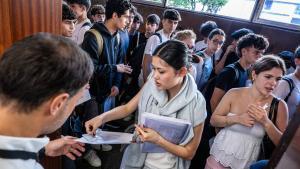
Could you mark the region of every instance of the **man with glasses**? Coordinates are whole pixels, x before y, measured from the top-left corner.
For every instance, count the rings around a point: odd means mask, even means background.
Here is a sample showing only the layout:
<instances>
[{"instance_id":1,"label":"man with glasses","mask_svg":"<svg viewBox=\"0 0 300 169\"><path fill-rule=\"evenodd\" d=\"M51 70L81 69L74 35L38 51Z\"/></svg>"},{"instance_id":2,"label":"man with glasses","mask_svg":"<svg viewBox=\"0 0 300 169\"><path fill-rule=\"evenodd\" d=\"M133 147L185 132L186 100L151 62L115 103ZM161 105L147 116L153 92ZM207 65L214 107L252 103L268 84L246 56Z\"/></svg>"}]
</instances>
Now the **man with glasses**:
<instances>
[{"instance_id":1,"label":"man with glasses","mask_svg":"<svg viewBox=\"0 0 300 169\"><path fill-rule=\"evenodd\" d=\"M210 78L214 72L214 67L216 63L215 53L221 48L224 43L225 39L225 35L224 31L218 28L212 30L208 36L207 43L208 47L196 54L203 58L203 62L198 63L201 65L196 67L197 71L196 82L197 85L199 90L202 91Z\"/></svg>"}]
</instances>

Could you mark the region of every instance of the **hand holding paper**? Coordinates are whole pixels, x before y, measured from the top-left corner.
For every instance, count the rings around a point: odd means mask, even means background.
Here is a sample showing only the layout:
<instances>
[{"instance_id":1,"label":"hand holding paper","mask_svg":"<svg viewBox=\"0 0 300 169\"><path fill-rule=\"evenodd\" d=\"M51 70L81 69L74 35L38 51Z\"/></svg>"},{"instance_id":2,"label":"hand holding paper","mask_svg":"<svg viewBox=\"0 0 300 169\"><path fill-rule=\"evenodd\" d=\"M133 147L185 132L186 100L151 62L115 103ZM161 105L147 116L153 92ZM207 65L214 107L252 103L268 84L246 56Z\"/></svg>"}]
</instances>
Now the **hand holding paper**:
<instances>
[{"instance_id":1,"label":"hand holding paper","mask_svg":"<svg viewBox=\"0 0 300 169\"><path fill-rule=\"evenodd\" d=\"M85 121L85 126L87 134L94 135L96 135L96 131L98 128L99 127L103 124L103 120L101 115L99 116L98 116L89 120L86 123Z\"/></svg>"},{"instance_id":2,"label":"hand holding paper","mask_svg":"<svg viewBox=\"0 0 300 169\"><path fill-rule=\"evenodd\" d=\"M183 120L170 117L162 116L150 113L144 113L142 114L141 119L141 123L144 127L152 129L147 131L153 131L157 132L157 135L164 138L166 140L175 144L179 144L183 142L187 137L190 130L192 126L191 123ZM159 146L152 143L156 140L151 140L152 142L146 142L141 145L142 147L142 152L158 153L165 152L165 150ZM152 139L156 139L154 135Z\"/></svg>"},{"instance_id":3,"label":"hand holding paper","mask_svg":"<svg viewBox=\"0 0 300 169\"><path fill-rule=\"evenodd\" d=\"M156 144L161 138L161 137L157 132L150 128L146 128L142 126L135 125L136 129L136 131L140 137L141 141L144 142L150 142Z\"/></svg>"}]
</instances>

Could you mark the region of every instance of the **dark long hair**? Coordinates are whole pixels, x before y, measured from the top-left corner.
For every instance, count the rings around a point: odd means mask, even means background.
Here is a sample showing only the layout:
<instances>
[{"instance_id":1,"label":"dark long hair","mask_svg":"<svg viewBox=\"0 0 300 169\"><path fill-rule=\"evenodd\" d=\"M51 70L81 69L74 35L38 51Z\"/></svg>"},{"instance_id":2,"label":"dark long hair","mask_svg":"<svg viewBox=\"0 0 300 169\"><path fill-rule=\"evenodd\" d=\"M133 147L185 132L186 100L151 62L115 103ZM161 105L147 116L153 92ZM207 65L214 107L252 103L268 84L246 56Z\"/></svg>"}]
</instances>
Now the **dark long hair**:
<instances>
[{"instance_id":1,"label":"dark long hair","mask_svg":"<svg viewBox=\"0 0 300 169\"><path fill-rule=\"evenodd\" d=\"M176 70L178 70L182 68L182 67L186 67L188 68L190 64L189 59L189 55L187 46L184 43L177 40L169 40L159 45L155 50L153 54L153 56L157 56L163 60L171 66Z\"/></svg>"}]
</instances>

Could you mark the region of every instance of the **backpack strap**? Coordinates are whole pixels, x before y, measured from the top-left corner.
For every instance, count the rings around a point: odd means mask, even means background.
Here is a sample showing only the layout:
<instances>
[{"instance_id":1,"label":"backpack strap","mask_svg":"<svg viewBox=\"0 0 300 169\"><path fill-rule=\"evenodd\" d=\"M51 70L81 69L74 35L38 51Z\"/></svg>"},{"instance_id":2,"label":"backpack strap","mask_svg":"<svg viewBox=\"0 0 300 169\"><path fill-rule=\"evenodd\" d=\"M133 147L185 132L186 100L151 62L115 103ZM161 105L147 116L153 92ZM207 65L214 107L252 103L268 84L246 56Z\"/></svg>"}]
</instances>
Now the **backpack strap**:
<instances>
[{"instance_id":1,"label":"backpack strap","mask_svg":"<svg viewBox=\"0 0 300 169\"><path fill-rule=\"evenodd\" d=\"M84 23L81 27L81 28L86 26L90 26L91 27L92 26L90 22L89 23L88 21Z\"/></svg>"},{"instance_id":2,"label":"backpack strap","mask_svg":"<svg viewBox=\"0 0 300 169\"><path fill-rule=\"evenodd\" d=\"M96 38L96 39L98 46L98 52L99 56L101 56L103 49L103 38L101 34L95 29L91 29L86 32L88 32L92 33ZM119 39L120 41L120 37L119 35Z\"/></svg>"},{"instance_id":3,"label":"backpack strap","mask_svg":"<svg viewBox=\"0 0 300 169\"><path fill-rule=\"evenodd\" d=\"M140 38L140 32L137 32L137 40L135 48L137 48L139 44Z\"/></svg>"},{"instance_id":4,"label":"backpack strap","mask_svg":"<svg viewBox=\"0 0 300 169\"><path fill-rule=\"evenodd\" d=\"M239 79L239 72L237 68L236 69L235 64L229 64L231 65L227 65L226 67L231 68L235 71L235 81L238 81Z\"/></svg>"},{"instance_id":5,"label":"backpack strap","mask_svg":"<svg viewBox=\"0 0 300 169\"><path fill-rule=\"evenodd\" d=\"M288 77L283 77L282 80L284 80L288 83L289 87L289 89L290 89L288 94L285 98L284 101L287 102L289 98L292 93L292 92L295 87L294 83L292 79Z\"/></svg>"},{"instance_id":6,"label":"backpack strap","mask_svg":"<svg viewBox=\"0 0 300 169\"><path fill-rule=\"evenodd\" d=\"M160 43L162 43L162 38L161 34L160 34L156 32L156 34L155 32L152 36L154 35L159 37Z\"/></svg>"},{"instance_id":7,"label":"backpack strap","mask_svg":"<svg viewBox=\"0 0 300 169\"><path fill-rule=\"evenodd\" d=\"M273 125L276 125L277 115L278 110L278 106L280 99L279 99L275 97L272 99L272 100L269 111L269 116L268 116L270 120L275 124Z\"/></svg>"}]
</instances>

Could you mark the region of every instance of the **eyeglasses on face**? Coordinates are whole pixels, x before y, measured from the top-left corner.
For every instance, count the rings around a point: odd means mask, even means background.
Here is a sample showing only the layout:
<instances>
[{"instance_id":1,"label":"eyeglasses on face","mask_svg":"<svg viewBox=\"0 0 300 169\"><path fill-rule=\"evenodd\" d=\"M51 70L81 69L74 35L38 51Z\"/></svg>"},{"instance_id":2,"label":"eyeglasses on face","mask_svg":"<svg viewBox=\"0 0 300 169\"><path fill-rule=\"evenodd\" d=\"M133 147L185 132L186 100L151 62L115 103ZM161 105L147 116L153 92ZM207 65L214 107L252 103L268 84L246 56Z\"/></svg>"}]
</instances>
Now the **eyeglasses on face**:
<instances>
[{"instance_id":1,"label":"eyeglasses on face","mask_svg":"<svg viewBox=\"0 0 300 169\"><path fill-rule=\"evenodd\" d=\"M216 39L215 39L211 41L214 43L212 44L219 45L223 45L224 43L224 41L220 41Z\"/></svg>"}]
</instances>

